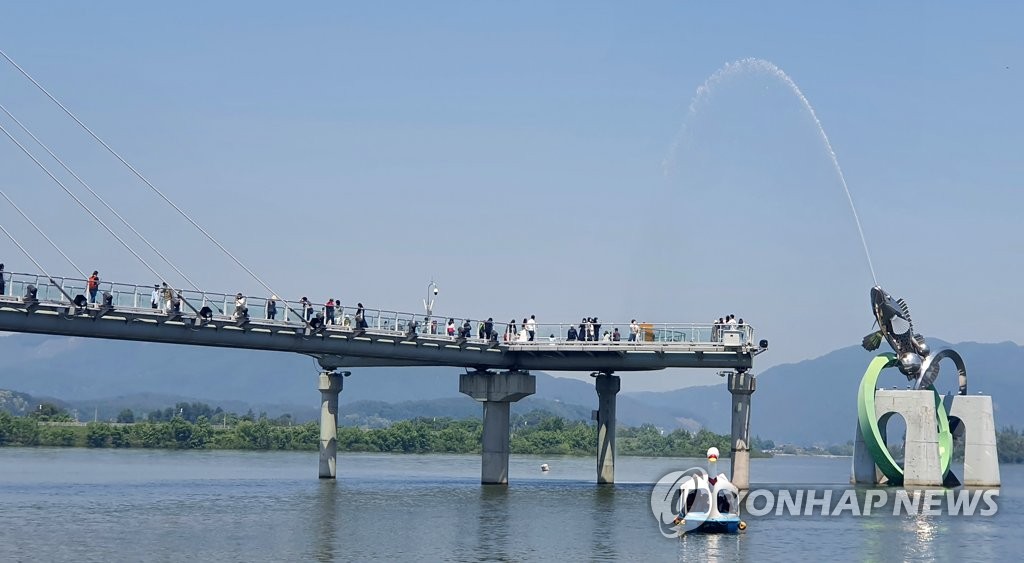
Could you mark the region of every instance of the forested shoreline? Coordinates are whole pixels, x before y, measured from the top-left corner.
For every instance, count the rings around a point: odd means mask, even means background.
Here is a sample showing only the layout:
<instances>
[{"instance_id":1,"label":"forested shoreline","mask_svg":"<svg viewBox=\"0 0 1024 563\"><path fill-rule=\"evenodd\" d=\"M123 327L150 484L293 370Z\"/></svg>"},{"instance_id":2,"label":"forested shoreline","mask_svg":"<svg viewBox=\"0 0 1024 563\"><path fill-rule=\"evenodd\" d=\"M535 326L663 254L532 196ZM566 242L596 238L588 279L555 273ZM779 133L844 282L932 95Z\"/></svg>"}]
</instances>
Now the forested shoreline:
<instances>
[{"instance_id":1,"label":"forested shoreline","mask_svg":"<svg viewBox=\"0 0 1024 563\"><path fill-rule=\"evenodd\" d=\"M319 446L319 428L316 422L296 424L288 414L272 419L263 415L227 413L200 403L182 404L148 413L145 420L136 423L133 411L125 410L112 422L75 423L67 412L49 404L40 405L39 409L27 416L16 416L0 410L0 446L25 446L234 450L316 450ZM425 453L475 454L480 452L482 425L480 419L417 418L394 422L384 428L338 427L338 450L342 452ZM563 419L544 410L511 417L510 449L513 454L596 456L597 430L593 423ZM617 453L621 455L664 457L703 457L708 448L716 447L727 457L731 449L729 436L704 430L694 432L678 429L667 433L652 425L617 428ZM1008 427L997 431L999 461L1005 463L1024 463L1024 432ZM775 442L754 437L752 445L752 456L769 456L772 452L849 455L852 444L829 448L797 449L790 446L776 448Z\"/></svg>"},{"instance_id":2,"label":"forested shoreline","mask_svg":"<svg viewBox=\"0 0 1024 563\"><path fill-rule=\"evenodd\" d=\"M66 413L44 408L30 416L14 416L0 411L0 446L54 446L67 447L258 450L317 450L319 440L319 426L314 421L296 425L286 416L275 419L227 413L213 421L204 414L188 413L196 416L190 421L183 408L156 411L144 421L136 423L131 416L118 417L122 422L104 422L74 423ZM471 454L480 452L482 425L480 419L456 420L445 418L419 418L396 422L384 428L339 427L338 432L338 450L344 452L443 453ZM510 445L513 454L596 455L597 427L591 423L566 420L541 410L513 417ZM663 432L650 424L637 427L620 427L617 432L617 450L620 455L702 457L710 446L717 447L726 456L730 450L729 437L704 430L692 433L685 430Z\"/></svg>"}]
</instances>

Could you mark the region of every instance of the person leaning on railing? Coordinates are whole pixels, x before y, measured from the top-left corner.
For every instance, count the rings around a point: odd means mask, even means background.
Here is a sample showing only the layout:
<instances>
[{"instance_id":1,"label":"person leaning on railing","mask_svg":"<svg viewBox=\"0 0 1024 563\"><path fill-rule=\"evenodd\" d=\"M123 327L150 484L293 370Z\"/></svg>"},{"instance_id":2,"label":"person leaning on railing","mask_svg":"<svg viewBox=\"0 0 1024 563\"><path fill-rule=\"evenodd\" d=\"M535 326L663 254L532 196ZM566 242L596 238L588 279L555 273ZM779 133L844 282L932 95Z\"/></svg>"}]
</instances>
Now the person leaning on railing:
<instances>
[{"instance_id":1,"label":"person leaning on railing","mask_svg":"<svg viewBox=\"0 0 1024 563\"><path fill-rule=\"evenodd\" d=\"M275 320L276 315L277 311L277 307L276 302L278 296L274 295L266 302L266 312L268 320Z\"/></svg>"},{"instance_id":2,"label":"person leaning on railing","mask_svg":"<svg viewBox=\"0 0 1024 563\"><path fill-rule=\"evenodd\" d=\"M163 309L165 313L170 311L172 307L172 301L174 298L174 291L168 286L166 282L163 282L161 289L164 307Z\"/></svg>"},{"instance_id":3,"label":"person leaning on railing","mask_svg":"<svg viewBox=\"0 0 1024 563\"><path fill-rule=\"evenodd\" d=\"M89 303L96 303L96 295L98 291L98 287L100 280L98 275L98 271L94 271L88 279L87 285L89 296Z\"/></svg>"},{"instance_id":4,"label":"person leaning on railing","mask_svg":"<svg viewBox=\"0 0 1024 563\"><path fill-rule=\"evenodd\" d=\"M365 329L369 326L365 318L365 310L363 305L361 302L357 304L357 309L355 317L356 325L356 329Z\"/></svg>"}]
</instances>

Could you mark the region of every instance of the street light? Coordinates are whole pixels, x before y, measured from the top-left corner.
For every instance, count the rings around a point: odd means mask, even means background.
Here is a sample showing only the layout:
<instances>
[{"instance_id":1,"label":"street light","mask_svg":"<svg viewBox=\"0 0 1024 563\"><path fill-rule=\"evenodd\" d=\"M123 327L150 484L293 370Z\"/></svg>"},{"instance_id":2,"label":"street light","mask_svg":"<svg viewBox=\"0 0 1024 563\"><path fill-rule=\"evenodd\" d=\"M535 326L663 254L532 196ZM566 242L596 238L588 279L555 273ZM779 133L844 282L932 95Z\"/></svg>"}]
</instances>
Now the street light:
<instances>
[{"instance_id":1,"label":"street light","mask_svg":"<svg viewBox=\"0 0 1024 563\"><path fill-rule=\"evenodd\" d=\"M439 294L439 289L436 283L432 279L427 288L427 296L424 300L423 303L428 320L432 315L432 311L435 301L436 296Z\"/></svg>"}]
</instances>

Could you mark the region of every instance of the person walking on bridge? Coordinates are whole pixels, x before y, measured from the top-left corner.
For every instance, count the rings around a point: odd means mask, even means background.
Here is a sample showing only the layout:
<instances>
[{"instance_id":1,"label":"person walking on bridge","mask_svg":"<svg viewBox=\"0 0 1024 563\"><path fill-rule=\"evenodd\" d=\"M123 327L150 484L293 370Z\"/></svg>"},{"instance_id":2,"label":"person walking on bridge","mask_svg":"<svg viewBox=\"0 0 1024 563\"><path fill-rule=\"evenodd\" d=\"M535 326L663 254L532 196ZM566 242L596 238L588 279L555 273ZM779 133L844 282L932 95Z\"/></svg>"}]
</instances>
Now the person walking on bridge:
<instances>
[{"instance_id":1,"label":"person walking on bridge","mask_svg":"<svg viewBox=\"0 0 1024 563\"><path fill-rule=\"evenodd\" d=\"M517 325L515 319L511 319L506 326L505 341L510 342L515 341L518 334Z\"/></svg>"},{"instance_id":2,"label":"person walking on bridge","mask_svg":"<svg viewBox=\"0 0 1024 563\"><path fill-rule=\"evenodd\" d=\"M4 264L0 263L0 296L5 295L5 283L6 283L4 275Z\"/></svg>"},{"instance_id":3,"label":"person walking on bridge","mask_svg":"<svg viewBox=\"0 0 1024 563\"><path fill-rule=\"evenodd\" d=\"M163 282L161 291L162 295L163 303L163 308L165 313L171 311L172 301L174 297L174 293L172 289L168 286L166 282Z\"/></svg>"},{"instance_id":4,"label":"person walking on bridge","mask_svg":"<svg viewBox=\"0 0 1024 563\"><path fill-rule=\"evenodd\" d=\"M276 315L277 311L277 306L276 304L277 296L273 294L266 304L266 312L268 320L275 320Z\"/></svg>"},{"instance_id":5,"label":"person walking on bridge","mask_svg":"<svg viewBox=\"0 0 1024 563\"><path fill-rule=\"evenodd\" d=\"M235 301L235 306L233 316L236 319L240 318L247 313L246 298L241 292L236 294Z\"/></svg>"},{"instance_id":6,"label":"person walking on bridge","mask_svg":"<svg viewBox=\"0 0 1024 563\"><path fill-rule=\"evenodd\" d=\"M326 323L331 325L335 325L335 311L336 303L334 299L330 298L325 305L325 311Z\"/></svg>"},{"instance_id":7,"label":"person walking on bridge","mask_svg":"<svg viewBox=\"0 0 1024 563\"><path fill-rule=\"evenodd\" d=\"M159 304L161 295L160 288L160 284L154 284L153 290L151 294L151 309L159 309Z\"/></svg>"},{"instance_id":8,"label":"person walking on bridge","mask_svg":"<svg viewBox=\"0 0 1024 563\"><path fill-rule=\"evenodd\" d=\"M526 323L526 327L529 334L529 341L535 341L536 325L535 315L531 315L530 319Z\"/></svg>"},{"instance_id":9,"label":"person walking on bridge","mask_svg":"<svg viewBox=\"0 0 1024 563\"><path fill-rule=\"evenodd\" d=\"M95 303L100 279L98 275L98 271L94 271L88 279L87 285L89 294L89 299L90 303Z\"/></svg>"},{"instance_id":10,"label":"person walking on bridge","mask_svg":"<svg viewBox=\"0 0 1024 563\"><path fill-rule=\"evenodd\" d=\"M364 330L368 327L368 323L365 318L365 310L363 305L360 301L357 305L357 308L355 317L357 330L363 329Z\"/></svg>"}]
</instances>

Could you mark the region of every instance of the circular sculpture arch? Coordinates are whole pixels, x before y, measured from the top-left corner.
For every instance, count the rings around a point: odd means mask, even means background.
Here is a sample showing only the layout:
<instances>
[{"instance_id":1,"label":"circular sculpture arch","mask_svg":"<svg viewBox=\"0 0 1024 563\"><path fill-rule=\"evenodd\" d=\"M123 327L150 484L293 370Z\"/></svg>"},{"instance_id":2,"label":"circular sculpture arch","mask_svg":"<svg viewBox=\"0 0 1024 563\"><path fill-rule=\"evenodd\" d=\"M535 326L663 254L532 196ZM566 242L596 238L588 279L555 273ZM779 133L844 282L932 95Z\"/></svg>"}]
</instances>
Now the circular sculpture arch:
<instances>
[{"instance_id":1,"label":"circular sculpture arch","mask_svg":"<svg viewBox=\"0 0 1024 563\"><path fill-rule=\"evenodd\" d=\"M934 389L934 382L939 374L939 363L942 359L947 358L951 359L954 363L957 369L958 375L958 393L961 395L967 395L967 373L964 361L957 351L948 348L944 348L933 354L926 357L923 362L921 368L921 375L915 387L918 389Z\"/></svg>"},{"instance_id":2,"label":"circular sculpture arch","mask_svg":"<svg viewBox=\"0 0 1024 563\"><path fill-rule=\"evenodd\" d=\"M903 485L903 470L890 453L881 434L876 416L875 395L878 379L884 369L897 366L898 362L896 354L886 353L875 357L869 365L862 379L858 392L858 415L862 438L876 465L887 478L890 484ZM925 389L933 391L934 396L938 437L939 460L943 479L948 474L952 455L952 435L949 428L949 421L941 397L930 382ZM940 356L941 352L932 357L936 361L942 357L954 357L959 360L959 355L948 349L951 354ZM963 365L961 358L958 368Z\"/></svg>"}]
</instances>

